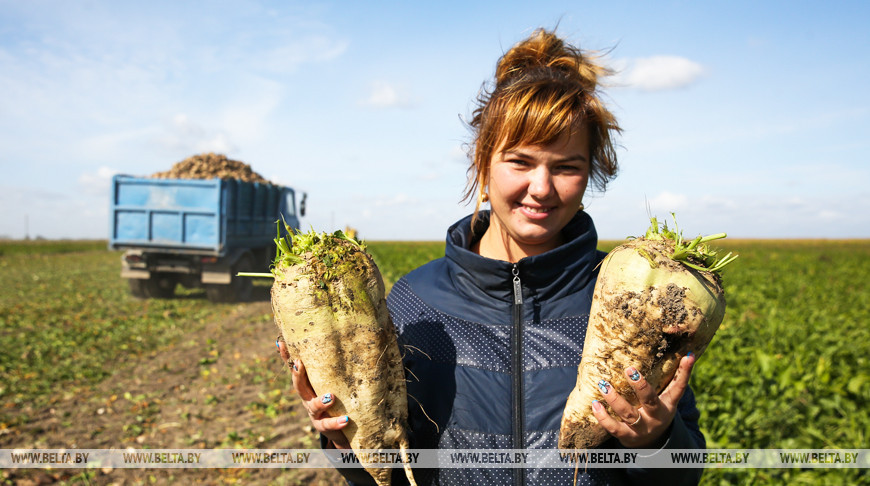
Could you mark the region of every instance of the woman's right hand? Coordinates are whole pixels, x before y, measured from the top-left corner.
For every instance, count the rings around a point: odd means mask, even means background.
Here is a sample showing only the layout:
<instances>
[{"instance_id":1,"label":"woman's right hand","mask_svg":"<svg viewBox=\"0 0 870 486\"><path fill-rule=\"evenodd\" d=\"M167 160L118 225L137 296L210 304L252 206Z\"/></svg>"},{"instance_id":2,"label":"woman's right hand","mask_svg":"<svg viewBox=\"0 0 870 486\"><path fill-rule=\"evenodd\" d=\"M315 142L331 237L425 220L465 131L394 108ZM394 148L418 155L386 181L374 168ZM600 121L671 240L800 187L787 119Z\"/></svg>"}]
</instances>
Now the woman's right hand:
<instances>
[{"instance_id":1,"label":"woman's right hand","mask_svg":"<svg viewBox=\"0 0 870 486\"><path fill-rule=\"evenodd\" d=\"M326 447L334 447L340 449L349 449L351 445L341 430L347 426L349 420L348 416L333 417L327 414L328 409L335 403L335 398L331 393L327 393L322 396L317 396L310 383L302 361L298 358L290 362L290 356L289 351L283 339L278 339L276 343L281 358L290 368L294 388L301 398L303 406L307 411L313 427L330 441Z\"/></svg>"}]
</instances>

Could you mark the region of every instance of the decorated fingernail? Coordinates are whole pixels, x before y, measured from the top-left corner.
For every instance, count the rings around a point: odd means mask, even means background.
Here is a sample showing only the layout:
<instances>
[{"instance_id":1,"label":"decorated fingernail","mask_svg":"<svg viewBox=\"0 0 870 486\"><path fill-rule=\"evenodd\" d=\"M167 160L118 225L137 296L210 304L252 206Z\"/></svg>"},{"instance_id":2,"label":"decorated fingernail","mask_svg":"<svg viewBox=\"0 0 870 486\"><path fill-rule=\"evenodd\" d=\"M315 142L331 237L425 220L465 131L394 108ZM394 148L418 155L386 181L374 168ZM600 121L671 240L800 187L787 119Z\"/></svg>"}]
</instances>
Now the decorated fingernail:
<instances>
[{"instance_id":1,"label":"decorated fingernail","mask_svg":"<svg viewBox=\"0 0 870 486\"><path fill-rule=\"evenodd\" d=\"M600 411L602 407L599 401L597 400L593 400L592 402L592 406L593 410L598 411Z\"/></svg>"},{"instance_id":2,"label":"decorated fingernail","mask_svg":"<svg viewBox=\"0 0 870 486\"><path fill-rule=\"evenodd\" d=\"M639 372L633 367L629 367L629 377L632 381L636 381L635 382L639 380L641 376Z\"/></svg>"},{"instance_id":3,"label":"decorated fingernail","mask_svg":"<svg viewBox=\"0 0 870 486\"><path fill-rule=\"evenodd\" d=\"M296 360L294 360L293 363L293 369L294 371L298 371L298 368Z\"/></svg>"},{"instance_id":4,"label":"decorated fingernail","mask_svg":"<svg viewBox=\"0 0 870 486\"><path fill-rule=\"evenodd\" d=\"M689 357L694 357L694 353L690 351L689 351L687 355Z\"/></svg>"},{"instance_id":5,"label":"decorated fingernail","mask_svg":"<svg viewBox=\"0 0 870 486\"><path fill-rule=\"evenodd\" d=\"M327 404L333 401L333 396L330 394L332 393L328 393L323 396L322 401L323 404Z\"/></svg>"},{"instance_id":6,"label":"decorated fingernail","mask_svg":"<svg viewBox=\"0 0 870 486\"><path fill-rule=\"evenodd\" d=\"M346 415L341 418L341 423L345 423L349 422L349 417L350 416Z\"/></svg>"},{"instance_id":7,"label":"decorated fingernail","mask_svg":"<svg viewBox=\"0 0 870 486\"><path fill-rule=\"evenodd\" d=\"M280 350L279 340L277 338L275 342L277 348Z\"/></svg>"},{"instance_id":8,"label":"decorated fingernail","mask_svg":"<svg viewBox=\"0 0 870 486\"><path fill-rule=\"evenodd\" d=\"M606 381L602 379L598 382L598 386L602 394L608 394L610 390L610 384Z\"/></svg>"}]
</instances>

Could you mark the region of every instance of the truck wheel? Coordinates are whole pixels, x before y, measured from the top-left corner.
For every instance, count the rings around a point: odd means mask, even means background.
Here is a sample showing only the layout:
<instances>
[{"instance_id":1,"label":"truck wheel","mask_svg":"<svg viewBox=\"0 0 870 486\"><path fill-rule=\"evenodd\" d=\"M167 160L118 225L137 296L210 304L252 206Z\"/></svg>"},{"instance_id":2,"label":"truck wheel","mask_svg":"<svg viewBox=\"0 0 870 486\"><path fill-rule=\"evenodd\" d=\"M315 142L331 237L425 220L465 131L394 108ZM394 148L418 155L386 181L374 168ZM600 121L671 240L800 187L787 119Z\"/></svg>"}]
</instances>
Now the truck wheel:
<instances>
[{"instance_id":1,"label":"truck wheel","mask_svg":"<svg viewBox=\"0 0 870 486\"><path fill-rule=\"evenodd\" d=\"M238 301L245 302L250 300L253 292L253 283L251 277L237 277L236 274L240 272L251 272L256 271L254 264L254 261L251 255L246 255L239 260L233 267L233 281L231 285L236 287L235 291Z\"/></svg>"},{"instance_id":2,"label":"truck wheel","mask_svg":"<svg viewBox=\"0 0 870 486\"><path fill-rule=\"evenodd\" d=\"M214 284L205 284L204 287L206 292L206 296L208 300L214 303L219 303L230 302L232 301L230 293L230 285Z\"/></svg>"},{"instance_id":3,"label":"truck wheel","mask_svg":"<svg viewBox=\"0 0 870 486\"><path fill-rule=\"evenodd\" d=\"M149 298L146 287L147 280L132 278L128 280L130 292L132 296L138 299L145 299Z\"/></svg>"},{"instance_id":4,"label":"truck wheel","mask_svg":"<svg viewBox=\"0 0 870 486\"><path fill-rule=\"evenodd\" d=\"M207 299L215 303L229 302L242 302L250 300L254 288L250 277L239 277L235 275L239 272L248 271L253 271L252 259L248 254L239 260L232 268L231 283L226 285L214 284L209 284L205 285Z\"/></svg>"},{"instance_id":5,"label":"truck wheel","mask_svg":"<svg viewBox=\"0 0 870 486\"><path fill-rule=\"evenodd\" d=\"M153 298L160 299L168 299L174 297L177 280L174 276L165 274L153 274L150 279L129 279L129 286L132 297L143 299Z\"/></svg>"},{"instance_id":6,"label":"truck wheel","mask_svg":"<svg viewBox=\"0 0 870 486\"><path fill-rule=\"evenodd\" d=\"M153 274L150 279L145 280L146 291L151 298L162 299L169 299L173 297L175 293L175 288L177 284L177 278L170 274Z\"/></svg>"}]
</instances>

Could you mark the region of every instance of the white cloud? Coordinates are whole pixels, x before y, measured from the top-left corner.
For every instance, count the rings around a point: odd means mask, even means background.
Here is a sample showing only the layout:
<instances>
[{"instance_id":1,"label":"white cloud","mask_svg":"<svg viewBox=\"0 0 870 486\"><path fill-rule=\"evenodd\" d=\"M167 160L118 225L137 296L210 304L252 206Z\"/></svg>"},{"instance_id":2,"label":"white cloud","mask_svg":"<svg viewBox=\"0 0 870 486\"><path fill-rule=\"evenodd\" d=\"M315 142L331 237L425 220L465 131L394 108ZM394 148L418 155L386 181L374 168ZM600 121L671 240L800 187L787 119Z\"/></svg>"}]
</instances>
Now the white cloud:
<instances>
[{"instance_id":1,"label":"white cloud","mask_svg":"<svg viewBox=\"0 0 870 486\"><path fill-rule=\"evenodd\" d=\"M412 105L410 98L402 88L393 85L382 81L377 81L370 84L368 95L361 102L362 105L376 108L410 108Z\"/></svg>"},{"instance_id":2,"label":"white cloud","mask_svg":"<svg viewBox=\"0 0 870 486\"><path fill-rule=\"evenodd\" d=\"M119 159L131 161L130 154L144 143L148 143L155 135L158 129L154 126L143 125L129 129L111 130L111 127L107 127L105 132L94 132L83 135L77 140L72 142L71 155L80 160L85 160L89 163L98 163L102 162L115 164Z\"/></svg>"},{"instance_id":3,"label":"white cloud","mask_svg":"<svg viewBox=\"0 0 870 486\"><path fill-rule=\"evenodd\" d=\"M84 192L91 195L100 196L106 196L110 188L111 178L120 171L106 166L102 166L94 173L84 173L79 176L78 182Z\"/></svg>"},{"instance_id":4,"label":"white cloud","mask_svg":"<svg viewBox=\"0 0 870 486\"><path fill-rule=\"evenodd\" d=\"M213 152L226 154L237 150L237 146L232 140L229 134L224 131L205 127L194 121L187 115L183 113L179 113L164 127L163 134L156 136L156 142L168 152L175 154L189 154L207 152Z\"/></svg>"},{"instance_id":5,"label":"white cloud","mask_svg":"<svg viewBox=\"0 0 870 486\"><path fill-rule=\"evenodd\" d=\"M233 139L244 145L260 142L267 137L274 123L272 119L285 97L286 88L280 83L257 76L244 76L241 80L239 93L229 99L221 109L217 121L223 130L233 135Z\"/></svg>"},{"instance_id":6,"label":"white cloud","mask_svg":"<svg viewBox=\"0 0 870 486\"><path fill-rule=\"evenodd\" d=\"M666 191L665 191L647 201L651 214L676 212L685 208L688 206L688 200L687 196L680 194L676 194Z\"/></svg>"},{"instance_id":7,"label":"white cloud","mask_svg":"<svg viewBox=\"0 0 870 486\"><path fill-rule=\"evenodd\" d=\"M285 44L266 49L258 53L250 61L251 67L259 70L282 73L294 72L300 64L315 62L325 62L335 59L345 52L348 46L348 42L322 35L313 35L300 39L285 39ZM239 62L244 62L249 56L250 50L239 49L236 57ZM281 32L281 35L288 36L293 32ZM265 35L263 40L269 41Z\"/></svg>"},{"instance_id":8,"label":"white cloud","mask_svg":"<svg viewBox=\"0 0 870 486\"><path fill-rule=\"evenodd\" d=\"M736 196L732 194L678 194L663 192L650 201L648 213L646 203L635 194L620 194L615 191L586 208L594 219L600 239L617 239L640 235L649 224L647 215L657 217L660 223L667 221L669 227L674 228L671 212L675 213L678 226L685 238L725 232L729 238L866 238L870 220L870 195L856 193L833 196L809 194L798 197L786 197L760 192L746 192ZM634 207L638 210L625 210Z\"/></svg>"},{"instance_id":9,"label":"white cloud","mask_svg":"<svg viewBox=\"0 0 870 486\"><path fill-rule=\"evenodd\" d=\"M227 134L223 133L218 133L213 137L199 142L193 151L195 153L216 152L214 153L228 154L237 150L237 147L232 143Z\"/></svg>"},{"instance_id":10,"label":"white cloud","mask_svg":"<svg viewBox=\"0 0 870 486\"><path fill-rule=\"evenodd\" d=\"M619 62L622 66L616 80L618 84L624 85L646 91L660 91L681 88L693 84L705 74L705 70L702 65L686 58L678 56L659 55Z\"/></svg>"}]
</instances>

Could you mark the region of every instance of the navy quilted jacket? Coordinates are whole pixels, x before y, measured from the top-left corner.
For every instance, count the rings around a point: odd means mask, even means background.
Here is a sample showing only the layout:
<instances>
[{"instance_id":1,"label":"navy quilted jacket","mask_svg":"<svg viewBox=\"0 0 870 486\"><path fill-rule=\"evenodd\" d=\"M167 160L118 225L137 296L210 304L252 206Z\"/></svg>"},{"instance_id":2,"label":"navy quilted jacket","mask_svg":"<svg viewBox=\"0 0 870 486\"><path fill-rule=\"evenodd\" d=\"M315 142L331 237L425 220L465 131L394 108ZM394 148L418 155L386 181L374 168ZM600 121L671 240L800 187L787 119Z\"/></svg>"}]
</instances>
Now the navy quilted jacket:
<instances>
[{"instance_id":1,"label":"navy quilted jacket","mask_svg":"<svg viewBox=\"0 0 870 486\"><path fill-rule=\"evenodd\" d=\"M512 263L484 258L469 250L473 242L469 216L452 226L448 232L445 256L420 267L396 282L388 296L388 306L399 336L400 346L405 346L405 365L408 370L409 416L413 449L512 449L556 448L562 412L568 395L575 385L597 271L596 267L605 254L596 250L597 235L590 216L580 211L563 230L567 243L549 252ZM414 470L419 484L466 484L478 486L516 484L543 485L573 485L574 469L467 469ZM581 469L577 484L696 484L701 473L697 470ZM666 448L704 448L705 441L697 426L698 414L691 389L687 389L667 439ZM478 239L489 223L489 212L481 212L475 234ZM357 470L342 470L348 480L365 482ZM394 484L406 484L400 467L394 471ZM601 447L621 448L613 438Z\"/></svg>"}]
</instances>

